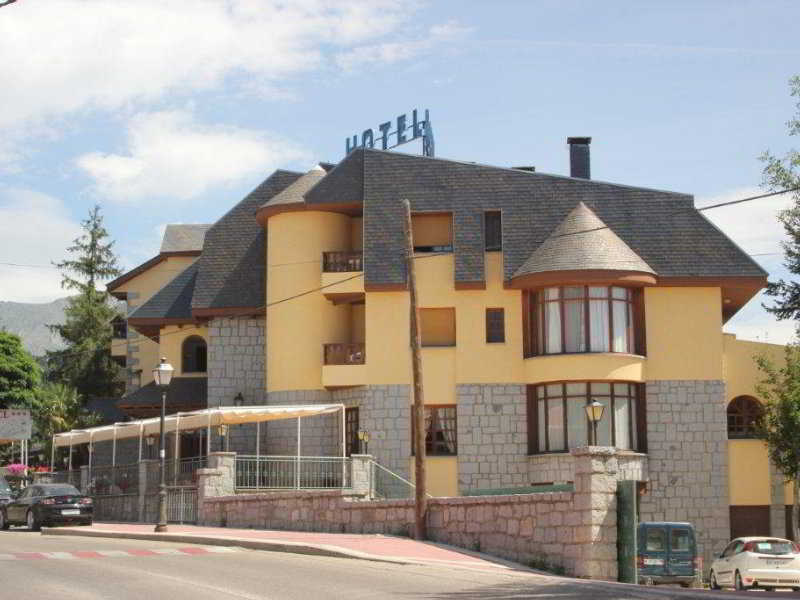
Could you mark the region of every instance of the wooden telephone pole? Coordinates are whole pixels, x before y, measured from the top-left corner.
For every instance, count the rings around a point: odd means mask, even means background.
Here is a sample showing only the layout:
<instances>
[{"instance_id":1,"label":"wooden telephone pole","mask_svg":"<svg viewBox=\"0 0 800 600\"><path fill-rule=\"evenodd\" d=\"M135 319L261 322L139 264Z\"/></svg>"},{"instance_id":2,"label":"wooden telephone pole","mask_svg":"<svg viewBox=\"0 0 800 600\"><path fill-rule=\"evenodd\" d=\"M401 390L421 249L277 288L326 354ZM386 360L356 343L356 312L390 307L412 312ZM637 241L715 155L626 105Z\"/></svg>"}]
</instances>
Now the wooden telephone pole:
<instances>
[{"instance_id":1,"label":"wooden telephone pole","mask_svg":"<svg viewBox=\"0 0 800 600\"><path fill-rule=\"evenodd\" d=\"M414 397L412 412L414 436L412 441L415 458L415 539L420 540L426 539L426 509L425 438L424 400L422 378L422 368L420 352L421 341L418 314L418 307L413 245L410 202L404 199L404 226L406 242L406 259L410 300L410 333L412 356L412 366Z\"/></svg>"}]
</instances>

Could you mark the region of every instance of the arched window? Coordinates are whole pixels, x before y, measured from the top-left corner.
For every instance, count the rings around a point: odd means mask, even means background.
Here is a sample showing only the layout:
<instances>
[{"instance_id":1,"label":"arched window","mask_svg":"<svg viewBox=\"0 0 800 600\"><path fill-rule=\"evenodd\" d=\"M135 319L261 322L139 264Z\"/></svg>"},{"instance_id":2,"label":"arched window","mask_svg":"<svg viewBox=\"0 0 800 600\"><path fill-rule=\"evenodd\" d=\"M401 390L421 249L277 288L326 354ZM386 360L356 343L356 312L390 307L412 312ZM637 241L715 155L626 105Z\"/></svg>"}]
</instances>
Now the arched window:
<instances>
[{"instance_id":1,"label":"arched window","mask_svg":"<svg viewBox=\"0 0 800 600\"><path fill-rule=\"evenodd\" d=\"M201 336L190 336L183 341L182 348L182 373L207 372L207 347L206 342Z\"/></svg>"},{"instance_id":2,"label":"arched window","mask_svg":"<svg viewBox=\"0 0 800 600\"><path fill-rule=\"evenodd\" d=\"M759 436L759 423L763 415L763 408L758 400L750 396L740 396L733 399L729 404L727 409L728 429L728 438L755 438Z\"/></svg>"}]
</instances>

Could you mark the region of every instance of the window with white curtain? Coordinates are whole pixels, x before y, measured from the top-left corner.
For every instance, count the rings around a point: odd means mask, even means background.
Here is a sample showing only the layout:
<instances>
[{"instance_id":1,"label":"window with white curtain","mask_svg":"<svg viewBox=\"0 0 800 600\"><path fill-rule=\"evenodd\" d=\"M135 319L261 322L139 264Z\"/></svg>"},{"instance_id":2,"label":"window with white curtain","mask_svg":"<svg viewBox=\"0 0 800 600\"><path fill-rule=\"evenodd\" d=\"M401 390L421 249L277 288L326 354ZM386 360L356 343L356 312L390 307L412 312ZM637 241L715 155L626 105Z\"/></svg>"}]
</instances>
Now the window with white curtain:
<instances>
[{"instance_id":1,"label":"window with white curtain","mask_svg":"<svg viewBox=\"0 0 800 600\"><path fill-rule=\"evenodd\" d=\"M534 294L531 304L531 324L536 328L535 345L532 354L591 353L611 352L622 353L635 353L634 290L617 286L564 286L546 288Z\"/></svg>"},{"instance_id":2,"label":"window with white curtain","mask_svg":"<svg viewBox=\"0 0 800 600\"><path fill-rule=\"evenodd\" d=\"M529 431L533 433L529 438L529 453L566 452L570 449L587 445L592 442L593 436L590 423L586 413L586 406L594 400L604 405L603 417L597 424L597 445L614 447L627 450L642 449L638 441L642 435L636 429L647 426L637 420L637 406L643 405L644 401L641 384L625 382L584 382L557 383L529 386L528 421Z\"/></svg>"}]
</instances>

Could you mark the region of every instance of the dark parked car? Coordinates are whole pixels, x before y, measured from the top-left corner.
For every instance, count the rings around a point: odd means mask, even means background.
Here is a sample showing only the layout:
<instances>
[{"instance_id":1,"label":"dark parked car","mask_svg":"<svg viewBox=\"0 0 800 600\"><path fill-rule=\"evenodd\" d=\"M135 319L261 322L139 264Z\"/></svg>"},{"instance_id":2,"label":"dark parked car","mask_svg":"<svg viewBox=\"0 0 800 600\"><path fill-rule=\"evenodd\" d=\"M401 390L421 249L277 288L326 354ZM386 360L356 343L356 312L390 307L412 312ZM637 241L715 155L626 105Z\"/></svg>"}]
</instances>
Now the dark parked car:
<instances>
[{"instance_id":1,"label":"dark parked car","mask_svg":"<svg viewBox=\"0 0 800 600\"><path fill-rule=\"evenodd\" d=\"M13 524L26 525L32 530L37 530L43 525L51 525L59 523L78 523L91 526L93 513L92 499L82 494L74 486L66 484L36 484L27 487L15 498L9 503L0 506L0 529L6 529Z\"/></svg>"},{"instance_id":2,"label":"dark parked car","mask_svg":"<svg viewBox=\"0 0 800 600\"><path fill-rule=\"evenodd\" d=\"M13 497L13 492L10 486L4 477L0 474L0 506L1 506L11 501Z\"/></svg>"}]
</instances>

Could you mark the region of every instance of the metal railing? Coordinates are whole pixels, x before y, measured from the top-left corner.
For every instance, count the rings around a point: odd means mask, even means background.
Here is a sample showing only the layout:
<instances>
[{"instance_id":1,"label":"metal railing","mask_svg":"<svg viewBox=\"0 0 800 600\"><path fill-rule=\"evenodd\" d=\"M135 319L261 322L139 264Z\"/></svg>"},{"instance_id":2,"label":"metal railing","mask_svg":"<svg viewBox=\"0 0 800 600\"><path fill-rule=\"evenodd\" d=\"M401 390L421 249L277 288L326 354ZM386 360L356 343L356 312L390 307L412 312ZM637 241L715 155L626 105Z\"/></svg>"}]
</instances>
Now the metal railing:
<instances>
[{"instance_id":1,"label":"metal railing","mask_svg":"<svg viewBox=\"0 0 800 600\"><path fill-rule=\"evenodd\" d=\"M373 460L371 463L371 495L376 499L410 499L414 497L416 486L411 482L383 466ZM431 497L429 493L427 497Z\"/></svg>"},{"instance_id":2,"label":"metal railing","mask_svg":"<svg viewBox=\"0 0 800 600\"><path fill-rule=\"evenodd\" d=\"M324 344L324 365L363 365L366 361L366 355L365 344L340 344L335 343L331 344Z\"/></svg>"},{"instance_id":3,"label":"metal railing","mask_svg":"<svg viewBox=\"0 0 800 600\"><path fill-rule=\"evenodd\" d=\"M207 467L207 457L192 457L176 460L167 460L165 467L165 477L167 485L174 486L183 486L197 484L196 473L197 469L203 468Z\"/></svg>"},{"instance_id":4,"label":"metal railing","mask_svg":"<svg viewBox=\"0 0 800 600\"><path fill-rule=\"evenodd\" d=\"M92 468L89 486L89 490L91 494L96 496L115 495L138 494L139 482L139 466L137 462L132 464L111 466L97 466Z\"/></svg>"},{"instance_id":5,"label":"metal railing","mask_svg":"<svg viewBox=\"0 0 800 600\"><path fill-rule=\"evenodd\" d=\"M72 469L74 470L69 470L52 473L51 479L53 483L60 483L71 484L77 488L81 488L81 473L80 469Z\"/></svg>"},{"instance_id":6,"label":"metal railing","mask_svg":"<svg viewBox=\"0 0 800 600\"><path fill-rule=\"evenodd\" d=\"M190 486L172 486L167 488L167 521L173 523L197 523L197 488Z\"/></svg>"},{"instance_id":7,"label":"metal railing","mask_svg":"<svg viewBox=\"0 0 800 600\"><path fill-rule=\"evenodd\" d=\"M360 251L347 251L343 252L323 252L323 272L358 272L363 271L363 253Z\"/></svg>"},{"instance_id":8,"label":"metal railing","mask_svg":"<svg viewBox=\"0 0 800 600\"><path fill-rule=\"evenodd\" d=\"M352 479L352 463L349 458L337 457L256 456L238 455L236 459L236 488L244 490L279 489L335 489L350 488Z\"/></svg>"}]
</instances>

